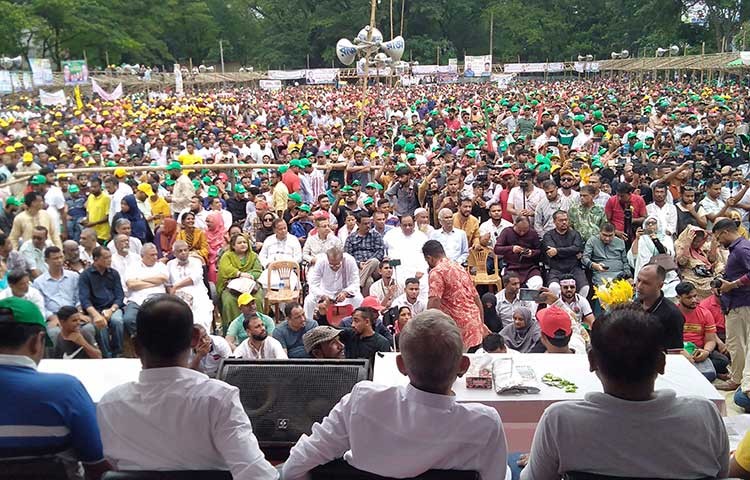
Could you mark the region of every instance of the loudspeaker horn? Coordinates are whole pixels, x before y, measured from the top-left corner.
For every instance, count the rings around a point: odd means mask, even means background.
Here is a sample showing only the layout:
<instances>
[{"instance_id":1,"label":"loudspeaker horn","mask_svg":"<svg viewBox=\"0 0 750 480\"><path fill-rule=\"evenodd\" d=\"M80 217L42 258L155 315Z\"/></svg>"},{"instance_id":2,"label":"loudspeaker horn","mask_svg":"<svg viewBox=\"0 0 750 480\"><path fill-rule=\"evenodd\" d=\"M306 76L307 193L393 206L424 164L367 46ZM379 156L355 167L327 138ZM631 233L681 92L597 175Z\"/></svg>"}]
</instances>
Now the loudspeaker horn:
<instances>
[{"instance_id":1,"label":"loudspeaker horn","mask_svg":"<svg viewBox=\"0 0 750 480\"><path fill-rule=\"evenodd\" d=\"M353 62L359 49L358 47L352 44L348 39L342 38L337 42L336 47L336 53L338 58L342 64L347 65L351 65Z\"/></svg>"},{"instance_id":2,"label":"loudspeaker horn","mask_svg":"<svg viewBox=\"0 0 750 480\"><path fill-rule=\"evenodd\" d=\"M402 57L404 52L405 46L405 42L403 36L397 36L388 42L382 43L381 48L394 62L398 62Z\"/></svg>"},{"instance_id":3,"label":"loudspeaker horn","mask_svg":"<svg viewBox=\"0 0 750 480\"><path fill-rule=\"evenodd\" d=\"M669 50L672 55L675 55L679 54L680 47L676 45L672 45Z\"/></svg>"},{"instance_id":4,"label":"loudspeaker horn","mask_svg":"<svg viewBox=\"0 0 750 480\"><path fill-rule=\"evenodd\" d=\"M656 56L660 57L664 55L668 50L663 48L657 48L656 51Z\"/></svg>"},{"instance_id":5,"label":"loudspeaker horn","mask_svg":"<svg viewBox=\"0 0 750 480\"><path fill-rule=\"evenodd\" d=\"M627 50L622 50L621 54L620 52L620 57L624 59L629 57L629 51Z\"/></svg>"},{"instance_id":6,"label":"loudspeaker horn","mask_svg":"<svg viewBox=\"0 0 750 480\"><path fill-rule=\"evenodd\" d=\"M373 28L372 34L371 35L370 42L378 45L383 42L383 36L381 32L377 28ZM356 38L354 43L363 42L367 42L367 36L371 26L366 26L361 29Z\"/></svg>"}]
</instances>

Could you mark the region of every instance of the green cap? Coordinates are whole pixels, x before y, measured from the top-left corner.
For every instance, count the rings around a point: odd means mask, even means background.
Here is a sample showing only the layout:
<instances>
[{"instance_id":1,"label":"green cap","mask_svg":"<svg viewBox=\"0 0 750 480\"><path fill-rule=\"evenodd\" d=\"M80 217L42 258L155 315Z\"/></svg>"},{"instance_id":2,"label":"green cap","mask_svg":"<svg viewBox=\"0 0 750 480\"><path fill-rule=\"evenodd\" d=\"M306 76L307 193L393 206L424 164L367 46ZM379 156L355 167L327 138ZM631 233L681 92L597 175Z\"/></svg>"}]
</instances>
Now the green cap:
<instances>
[{"instance_id":1,"label":"green cap","mask_svg":"<svg viewBox=\"0 0 750 480\"><path fill-rule=\"evenodd\" d=\"M353 186L361 186L361 182L359 180L355 180L350 184Z\"/></svg>"},{"instance_id":2,"label":"green cap","mask_svg":"<svg viewBox=\"0 0 750 480\"><path fill-rule=\"evenodd\" d=\"M192 182L192 184L195 190L199 190L201 187L201 182L197 179L193 179Z\"/></svg>"},{"instance_id":3,"label":"green cap","mask_svg":"<svg viewBox=\"0 0 750 480\"><path fill-rule=\"evenodd\" d=\"M312 164L310 160L306 158L302 158L304 159L299 160L299 165L301 168L305 168L310 166Z\"/></svg>"},{"instance_id":4,"label":"green cap","mask_svg":"<svg viewBox=\"0 0 750 480\"><path fill-rule=\"evenodd\" d=\"M382 190L383 188L383 186L378 183L374 182L370 182L366 184L367 189L368 188L374 188L378 190Z\"/></svg>"},{"instance_id":5,"label":"green cap","mask_svg":"<svg viewBox=\"0 0 750 480\"><path fill-rule=\"evenodd\" d=\"M264 174L264 175L268 174L268 170L264 168L262 169L260 169L259 172L260 174Z\"/></svg>"},{"instance_id":6,"label":"green cap","mask_svg":"<svg viewBox=\"0 0 750 480\"><path fill-rule=\"evenodd\" d=\"M415 144L411 143L406 143L406 146L405 144L404 149L405 153L414 153L415 151Z\"/></svg>"},{"instance_id":7,"label":"green cap","mask_svg":"<svg viewBox=\"0 0 750 480\"><path fill-rule=\"evenodd\" d=\"M212 181L211 177L207 176L203 176L201 180L202 182L208 184L212 183Z\"/></svg>"},{"instance_id":8,"label":"green cap","mask_svg":"<svg viewBox=\"0 0 750 480\"><path fill-rule=\"evenodd\" d=\"M23 202L19 199L13 196L11 196L6 199L6 206L22 206Z\"/></svg>"},{"instance_id":9,"label":"green cap","mask_svg":"<svg viewBox=\"0 0 750 480\"><path fill-rule=\"evenodd\" d=\"M80 190L78 186L74 184L69 186L68 191L70 193L76 193L80 192ZM6 203L7 206L9 199L14 197L12 197L10 197Z\"/></svg>"},{"instance_id":10,"label":"green cap","mask_svg":"<svg viewBox=\"0 0 750 480\"><path fill-rule=\"evenodd\" d=\"M288 197L289 200L292 200L298 203L302 203L302 198L300 194L296 192L289 194Z\"/></svg>"},{"instance_id":11,"label":"green cap","mask_svg":"<svg viewBox=\"0 0 750 480\"><path fill-rule=\"evenodd\" d=\"M307 213L309 213L311 212L311 208L310 206L306 204L303 204L299 206L298 209Z\"/></svg>"},{"instance_id":12,"label":"green cap","mask_svg":"<svg viewBox=\"0 0 750 480\"><path fill-rule=\"evenodd\" d=\"M207 191L208 197L218 197L219 193L219 188L213 185L209 187Z\"/></svg>"},{"instance_id":13,"label":"green cap","mask_svg":"<svg viewBox=\"0 0 750 480\"><path fill-rule=\"evenodd\" d=\"M351 186L347 185L344 185L340 190L341 192L345 192L345 193L353 190Z\"/></svg>"},{"instance_id":14,"label":"green cap","mask_svg":"<svg viewBox=\"0 0 750 480\"><path fill-rule=\"evenodd\" d=\"M600 133L602 134L606 132L606 128L602 125L600 124L596 124L592 129L593 132L596 133Z\"/></svg>"},{"instance_id":15,"label":"green cap","mask_svg":"<svg viewBox=\"0 0 750 480\"><path fill-rule=\"evenodd\" d=\"M289 162L289 166L292 167L301 167L300 160L298 159L293 159Z\"/></svg>"},{"instance_id":16,"label":"green cap","mask_svg":"<svg viewBox=\"0 0 750 480\"><path fill-rule=\"evenodd\" d=\"M175 161L173 161L168 164L166 168L167 171L174 170L182 170L182 166L179 162Z\"/></svg>"},{"instance_id":17,"label":"green cap","mask_svg":"<svg viewBox=\"0 0 750 480\"><path fill-rule=\"evenodd\" d=\"M113 161L109 160L111 161L106 162L106 167L117 167L117 162Z\"/></svg>"},{"instance_id":18,"label":"green cap","mask_svg":"<svg viewBox=\"0 0 750 480\"><path fill-rule=\"evenodd\" d=\"M171 186L175 185L176 181L170 178L171 179L164 180L166 181L164 182L166 186Z\"/></svg>"},{"instance_id":19,"label":"green cap","mask_svg":"<svg viewBox=\"0 0 750 480\"><path fill-rule=\"evenodd\" d=\"M242 184L236 184L234 188L234 192L237 193L243 194L246 193L246 190Z\"/></svg>"},{"instance_id":20,"label":"green cap","mask_svg":"<svg viewBox=\"0 0 750 480\"><path fill-rule=\"evenodd\" d=\"M42 185L47 183L46 177L43 175L38 174L31 177L31 185Z\"/></svg>"},{"instance_id":21,"label":"green cap","mask_svg":"<svg viewBox=\"0 0 750 480\"><path fill-rule=\"evenodd\" d=\"M375 203L374 202L373 198L369 197L363 201L363 205L371 205L369 204Z\"/></svg>"},{"instance_id":22,"label":"green cap","mask_svg":"<svg viewBox=\"0 0 750 480\"><path fill-rule=\"evenodd\" d=\"M90 153L87 151L85 151L80 155L84 158L90 157Z\"/></svg>"},{"instance_id":23,"label":"green cap","mask_svg":"<svg viewBox=\"0 0 750 480\"><path fill-rule=\"evenodd\" d=\"M644 148L644 146L643 142L639 142L641 141L637 142L636 142L633 147L634 151L638 151Z\"/></svg>"},{"instance_id":24,"label":"green cap","mask_svg":"<svg viewBox=\"0 0 750 480\"><path fill-rule=\"evenodd\" d=\"M282 166L278 167L278 173L283 174L287 172L289 168L289 166L287 165L280 165Z\"/></svg>"},{"instance_id":25,"label":"green cap","mask_svg":"<svg viewBox=\"0 0 750 480\"><path fill-rule=\"evenodd\" d=\"M34 324L41 326L46 333L46 323L42 313L38 307L32 302L22 298L11 296L0 301L0 309L6 309L10 311L10 315L0 315L0 323L9 322L13 322L33 325ZM49 337L46 337L47 346L52 346Z\"/></svg>"}]
</instances>

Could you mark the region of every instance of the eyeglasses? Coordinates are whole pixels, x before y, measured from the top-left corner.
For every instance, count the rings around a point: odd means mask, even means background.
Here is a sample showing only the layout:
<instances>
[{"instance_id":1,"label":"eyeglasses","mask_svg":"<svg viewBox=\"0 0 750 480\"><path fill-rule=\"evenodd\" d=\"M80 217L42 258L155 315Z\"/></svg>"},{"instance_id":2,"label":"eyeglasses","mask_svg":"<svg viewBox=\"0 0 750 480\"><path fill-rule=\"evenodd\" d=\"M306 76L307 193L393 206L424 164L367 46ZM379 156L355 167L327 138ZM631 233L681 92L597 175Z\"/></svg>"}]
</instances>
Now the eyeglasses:
<instances>
[{"instance_id":1,"label":"eyeglasses","mask_svg":"<svg viewBox=\"0 0 750 480\"><path fill-rule=\"evenodd\" d=\"M575 180L572 178L561 178L560 182L572 182Z\"/></svg>"},{"instance_id":2,"label":"eyeglasses","mask_svg":"<svg viewBox=\"0 0 750 480\"><path fill-rule=\"evenodd\" d=\"M265 218L264 217L263 222L271 222L274 220L271 218Z\"/></svg>"}]
</instances>

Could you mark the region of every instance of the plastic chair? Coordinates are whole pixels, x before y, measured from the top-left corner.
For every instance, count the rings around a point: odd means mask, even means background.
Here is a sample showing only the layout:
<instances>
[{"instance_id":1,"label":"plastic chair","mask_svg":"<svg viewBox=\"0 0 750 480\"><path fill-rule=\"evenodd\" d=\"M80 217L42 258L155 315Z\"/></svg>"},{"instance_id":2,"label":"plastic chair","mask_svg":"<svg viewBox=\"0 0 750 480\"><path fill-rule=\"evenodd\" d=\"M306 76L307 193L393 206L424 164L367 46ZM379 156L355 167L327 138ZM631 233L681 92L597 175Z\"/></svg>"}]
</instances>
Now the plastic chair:
<instances>
[{"instance_id":1,"label":"plastic chair","mask_svg":"<svg viewBox=\"0 0 750 480\"><path fill-rule=\"evenodd\" d=\"M337 459L326 464L318 466L309 472L311 480L388 480L392 477L385 477L372 473L359 470L350 465L342 459ZM401 480L481 480L479 473L475 471L449 470L429 470L417 476Z\"/></svg>"},{"instance_id":2,"label":"plastic chair","mask_svg":"<svg viewBox=\"0 0 750 480\"><path fill-rule=\"evenodd\" d=\"M498 262L498 258L489 248L483 247L479 247L470 250L467 262L467 269L475 286L482 285L495 286L498 293L502 288L502 281ZM492 256L494 263L494 274L489 274L487 268L487 259Z\"/></svg>"},{"instance_id":3,"label":"plastic chair","mask_svg":"<svg viewBox=\"0 0 750 480\"><path fill-rule=\"evenodd\" d=\"M267 272L267 283L268 287L265 291L263 310L267 314L272 305L274 309L274 318L277 323L280 316L279 308L280 304L295 301L299 301L301 291L300 274L300 268L298 263L291 261L276 261L268 265ZM273 285L271 279L274 272L278 275L280 280L283 281L284 288L275 290L272 289ZM291 289L291 280L293 272L296 275L297 289Z\"/></svg>"},{"instance_id":4,"label":"plastic chair","mask_svg":"<svg viewBox=\"0 0 750 480\"><path fill-rule=\"evenodd\" d=\"M211 470L185 470L183 471L111 471L107 472L102 476L102 480L232 480L231 472L227 471Z\"/></svg>"}]
</instances>

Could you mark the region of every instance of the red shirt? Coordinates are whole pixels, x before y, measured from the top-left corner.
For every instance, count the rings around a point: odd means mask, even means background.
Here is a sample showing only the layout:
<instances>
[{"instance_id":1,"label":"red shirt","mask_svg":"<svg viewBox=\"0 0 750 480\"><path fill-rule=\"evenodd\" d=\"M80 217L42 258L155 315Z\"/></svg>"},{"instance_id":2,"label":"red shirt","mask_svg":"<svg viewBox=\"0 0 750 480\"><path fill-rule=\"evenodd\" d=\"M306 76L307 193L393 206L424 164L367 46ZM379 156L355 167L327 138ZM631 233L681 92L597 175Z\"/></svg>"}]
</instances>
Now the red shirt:
<instances>
[{"instance_id":1,"label":"red shirt","mask_svg":"<svg viewBox=\"0 0 750 480\"><path fill-rule=\"evenodd\" d=\"M429 271L429 297L437 297L441 299L441 310L447 315L453 319L461 330L464 346L468 348L478 345L483 341L481 313L475 300L477 296L477 291L467 271L457 263L445 258Z\"/></svg>"},{"instance_id":2,"label":"red shirt","mask_svg":"<svg viewBox=\"0 0 750 480\"><path fill-rule=\"evenodd\" d=\"M720 300L717 296L712 294L700 302L700 307L708 311L712 317L717 329L718 333L724 333L726 329L725 326L725 319Z\"/></svg>"},{"instance_id":3,"label":"red shirt","mask_svg":"<svg viewBox=\"0 0 750 480\"><path fill-rule=\"evenodd\" d=\"M300 191L301 187L301 183L299 178L297 174L296 174L290 169L285 172L282 176L282 181L286 186L290 194L291 193Z\"/></svg>"},{"instance_id":4,"label":"red shirt","mask_svg":"<svg viewBox=\"0 0 750 480\"><path fill-rule=\"evenodd\" d=\"M712 317L708 310L704 309L700 305L696 308L692 310L686 309L680 304L676 305L682 313L685 319L683 330L683 342L693 342L699 348L703 348L705 344L705 333L716 333L716 326Z\"/></svg>"},{"instance_id":5,"label":"red shirt","mask_svg":"<svg viewBox=\"0 0 750 480\"><path fill-rule=\"evenodd\" d=\"M614 225L617 231L624 231L624 211L620 203L618 196L615 194L608 200L605 206L605 214L610 223ZM630 199L630 205L632 209L632 219L646 217L647 214L645 202L641 196L635 194L631 194Z\"/></svg>"}]
</instances>

